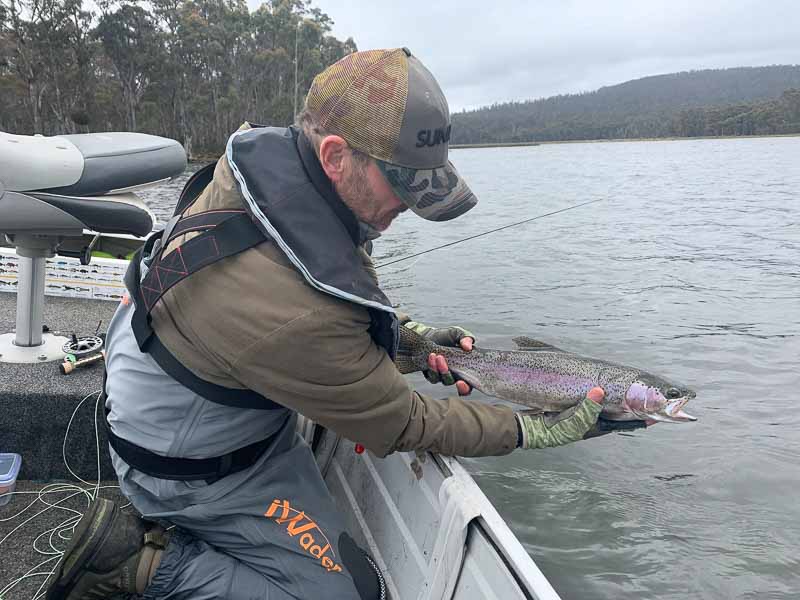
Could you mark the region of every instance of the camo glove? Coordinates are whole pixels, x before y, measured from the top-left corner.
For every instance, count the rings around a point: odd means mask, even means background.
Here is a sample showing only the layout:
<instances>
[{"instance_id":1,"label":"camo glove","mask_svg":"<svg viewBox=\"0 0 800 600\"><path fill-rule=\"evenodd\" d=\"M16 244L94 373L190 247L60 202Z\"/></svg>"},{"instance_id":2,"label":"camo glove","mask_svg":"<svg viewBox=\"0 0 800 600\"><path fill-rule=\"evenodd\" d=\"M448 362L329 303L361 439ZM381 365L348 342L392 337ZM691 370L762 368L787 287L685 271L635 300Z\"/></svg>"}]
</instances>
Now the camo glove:
<instances>
[{"instance_id":1,"label":"camo glove","mask_svg":"<svg viewBox=\"0 0 800 600\"><path fill-rule=\"evenodd\" d=\"M470 337L475 340L474 334L459 326L452 326L440 328L433 327L411 320L403 323L403 325L425 338L439 345L451 347L459 347L460 340L466 337Z\"/></svg>"},{"instance_id":2,"label":"camo glove","mask_svg":"<svg viewBox=\"0 0 800 600\"><path fill-rule=\"evenodd\" d=\"M601 388L593 388L581 402L577 405L554 415L544 415L540 413L533 415L526 411L517 413L517 417L520 427L520 447L527 449L555 447L582 440L587 433L596 425L602 408L602 401L604 394Z\"/></svg>"},{"instance_id":3,"label":"camo glove","mask_svg":"<svg viewBox=\"0 0 800 600\"><path fill-rule=\"evenodd\" d=\"M468 337L475 341L475 335L460 326L452 326L440 328L435 328L416 321L409 320L403 323L404 326L425 338L441 346L454 347L459 348L461 339ZM446 385L452 385L456 382L452 374L448 371L441 375L437 370L427 369L422 373L429 382L434 384L442 382Z\"/></svg>"}]
</instances>

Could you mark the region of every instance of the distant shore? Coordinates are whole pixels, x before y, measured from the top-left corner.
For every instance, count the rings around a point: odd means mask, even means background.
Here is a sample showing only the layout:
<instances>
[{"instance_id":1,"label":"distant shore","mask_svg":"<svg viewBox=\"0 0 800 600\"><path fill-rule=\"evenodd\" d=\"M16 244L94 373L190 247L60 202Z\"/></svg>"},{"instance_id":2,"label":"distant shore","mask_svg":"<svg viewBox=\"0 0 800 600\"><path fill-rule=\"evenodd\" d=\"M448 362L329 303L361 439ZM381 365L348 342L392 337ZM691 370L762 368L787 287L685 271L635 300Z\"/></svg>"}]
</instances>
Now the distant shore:
<instances>
[{"instance_id":1,"label":"distant shore","mask_svg":"<svg viewBox=\"0 0 800 600\"><path fill-rule=\"evenodd\" d=\"M787 137L800 137L800 133L784 134L746 135L718 136L667 137L647 138L625 138L603 139L567 140L543 141L494 143L468 144L450 144L449 149L467 149L501 147L534 146L544 145L565 144L602 143L635 142L666 141L675 141L717 139L741 139L764 138Z\"/></svg>"},{"instance_id":2,"label":"distant shore","mask_svg":"<svg viewBox=\"0 0 800 600\"><path fill-rule=\"evenodd\" d=\"M468 149L501 147L517 147L562 144L607 143L630 142L671 141L707 139L739 139L785 137L800 137L800 133L788 134L757 135L749 136L708 136L684 137L638 138L593 139L581 140L570 140L494 143L472 144L450 144L449 149ZM199 153L190 157L189 161L205 163L215 162L220 156L210 153Z\"/></svg>"}]
</instances>

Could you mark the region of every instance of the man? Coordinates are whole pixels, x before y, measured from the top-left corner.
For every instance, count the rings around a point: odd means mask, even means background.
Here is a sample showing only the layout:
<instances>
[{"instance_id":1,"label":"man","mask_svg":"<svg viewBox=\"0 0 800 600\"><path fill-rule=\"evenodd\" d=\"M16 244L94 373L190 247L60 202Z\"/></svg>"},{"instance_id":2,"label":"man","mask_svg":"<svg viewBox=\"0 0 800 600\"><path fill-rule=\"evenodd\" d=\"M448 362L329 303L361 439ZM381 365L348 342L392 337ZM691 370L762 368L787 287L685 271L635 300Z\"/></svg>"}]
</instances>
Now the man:
<instances>
[{"instance_id":1,"label":"man","mask_svg":"<svg viewBox=\"0 0 800 600\"><path fill-rule=\"evenodd\" d=\"M474 337L459 327L435 329L399 316L379 287L365 247L407 207L425 219L444 222L468 211L478 201L446 158L450 131L448 104L434 78L406 48L353 53L315 78L296 128L284 129L245 126L231 137L210 181L202 173L188 183L174 217L132 262L126 281L131 296L122 302L108 330L106 403L112 459L124 493L145 518L176 526L168 532L152 522L123 514L107 500L94 503L81 520L47 597L72 599L118 591L143 594L145 598L314 598L372 599L381 597L382 579L372 560L347 534L308 447L295 432L297 412L382 456L395 451L424 450L462 456L501 455L518 448L551 447L582 439L597 422L604 393L598 387L575 409L552 421L461 398L432 399L415 392L393 364L400 325L438 341L471 350ZM430 356L428 377L454 383L443 356ZM461 396L471 390L462 380L455 383Z\"/></svg>"}]
</instances>

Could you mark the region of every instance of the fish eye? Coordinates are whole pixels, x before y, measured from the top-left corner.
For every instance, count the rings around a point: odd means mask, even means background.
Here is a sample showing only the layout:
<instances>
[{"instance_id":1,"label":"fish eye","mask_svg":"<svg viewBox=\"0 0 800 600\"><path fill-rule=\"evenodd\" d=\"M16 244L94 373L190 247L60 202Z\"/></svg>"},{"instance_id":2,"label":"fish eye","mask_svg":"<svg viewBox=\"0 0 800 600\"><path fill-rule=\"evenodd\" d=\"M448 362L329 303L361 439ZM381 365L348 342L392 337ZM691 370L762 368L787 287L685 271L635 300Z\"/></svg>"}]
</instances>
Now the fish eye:
<instances>
[{"instance_id":1,"label":"fish eye","mask_svg":"<svg viewBox=\"0 0 800 600\"><path fill-rule=\"evenodd\" d=\"M675 399L680 398L682 394L680 390L676 388L669 388L666 393L666 398L669 399Z\"/></svg>"}]
</instances>

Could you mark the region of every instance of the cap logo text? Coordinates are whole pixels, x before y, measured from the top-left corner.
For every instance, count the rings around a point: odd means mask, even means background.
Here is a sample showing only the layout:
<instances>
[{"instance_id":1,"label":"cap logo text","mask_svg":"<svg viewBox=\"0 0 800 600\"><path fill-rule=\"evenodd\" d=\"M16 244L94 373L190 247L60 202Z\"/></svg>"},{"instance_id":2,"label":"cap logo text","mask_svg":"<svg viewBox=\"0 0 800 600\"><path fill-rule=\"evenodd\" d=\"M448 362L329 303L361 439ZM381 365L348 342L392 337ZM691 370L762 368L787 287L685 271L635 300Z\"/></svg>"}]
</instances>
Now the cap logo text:
<instances>
[{"instance_id":1,"label":"cap logo text","mask_svg":"<svg viewBox=\"0 0 800 600\"><path fill-rule=\"evenodd\" d=\"M417 134L417 140L416 147L421 147L425 146L432 147L440 144L449 142L451 131L451 125L449 125L445 128L427 129L419 130Z\"/></svg>"}]
</instances>

